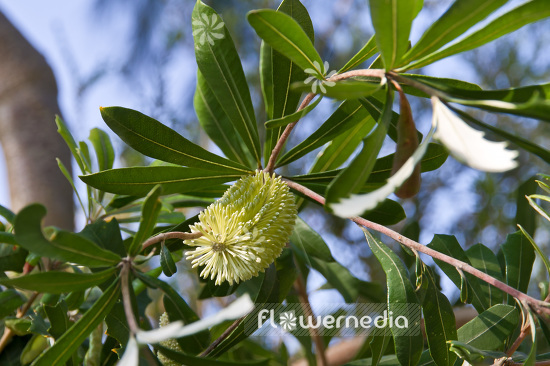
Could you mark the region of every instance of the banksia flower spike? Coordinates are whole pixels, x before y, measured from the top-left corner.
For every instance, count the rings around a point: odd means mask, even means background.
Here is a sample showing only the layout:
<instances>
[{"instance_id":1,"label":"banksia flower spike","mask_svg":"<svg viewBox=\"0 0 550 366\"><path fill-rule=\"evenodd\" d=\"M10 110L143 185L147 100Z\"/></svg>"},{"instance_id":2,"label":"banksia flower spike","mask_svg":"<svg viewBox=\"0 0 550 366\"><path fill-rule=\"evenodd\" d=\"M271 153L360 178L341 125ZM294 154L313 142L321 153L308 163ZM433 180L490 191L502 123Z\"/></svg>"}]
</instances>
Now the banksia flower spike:
<instances>
[{"instance_id":1,"label":"banksia flower spike","mask_svg":"<svg viewBox=\"0 0 550 366\"><path fill-rule=\"evenodd\" d=\"M200 274L204 279L210 277L219 286L224 280L231 284L247 280L265 270L281 253L294 227L297 211L294 197L290 192L288 187L280 178L265 172L257 171L255 175L243 177L227 190L221 199L212 204L199 214L199 222L190 226L191 232L201 232L202 236L197 239L185 240L185 244L196 248L186 253L186 258L192 261L193 267L204 266Z\"/></svg>"}]
</instances>

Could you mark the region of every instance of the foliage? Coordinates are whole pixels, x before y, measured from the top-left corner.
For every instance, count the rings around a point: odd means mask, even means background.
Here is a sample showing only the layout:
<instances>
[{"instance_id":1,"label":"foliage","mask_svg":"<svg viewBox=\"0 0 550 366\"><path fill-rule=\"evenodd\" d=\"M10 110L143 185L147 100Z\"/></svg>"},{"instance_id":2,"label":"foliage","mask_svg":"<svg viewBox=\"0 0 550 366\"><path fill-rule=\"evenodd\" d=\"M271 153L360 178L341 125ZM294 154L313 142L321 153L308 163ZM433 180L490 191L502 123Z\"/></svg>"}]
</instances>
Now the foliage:
<instances>
[{"instance_id":1,"label":"foliage","mask_svg":"<svg viewBox=\"0 0 550 366\"><path fill-rule=\"evenodd\" d=\"M518 151L506 149L508 142L490 141L468 121L549 162L550 151L525 139L473 118L459 106L549 121L550 112L549 84L486 91L467 82L408 73L417 68L482 45L526 25L549 16L546 0L530 0L471 33L467 33L507 1L456 0L412 47L409 43L411 26L424 1L369 0L376 35L337 72L331 70L314 46L314 31L306 9L298 0L284 0L277 10L254 10L246 18L261 40L260 75L267 122L259 126L242 65L228 28L215 10L198 1L191 16L198 69L195 108L200 125L226 157L209 152L162 123L139 112L117 106L100 109L106 125L130 147L155 160L150 166L113 169L115 155L108 133L96 128L90 134L91 150L86 141L76 142L61 119L57 118L58 129L73 154L87 186L85 200L77 193L88 223L78 234L40 225L47 209L34 203L16 214L1 206L0 213L6 223L0 232L1 310L5 335L0 342L2 364L63 365L158 364L157 352L177 365L286 364L288 353L278 354L247 339L250 334L244 327L255 316L249 311L270 304L302 302L308 313L306 283L311 270L317 270L348 303L387 302L388 311L407 303L423 315L427 347L421 334L401 335L394 329L382 336L370 335L351 364L453 365L457 357L469 362L506 357L532 365L537 359L537 344L550 341L548 326L548 283L540 301L527 295L536 254L540 255L549 274L550 263L533 238L535 216L508 237L496 254L481 243L465 251L453 236L437 235L427 247L383 226L399 222L406 218L401 203L388 198L394 191L400 197L412 197L418 192L422 173L439 169L449 154L469 167L490 172L501 172L516 168ZM221 280L235 277L236 266L246 266L246 261L278 256L280 247L270 256L250 256L249 236L266 234L265 245L275 240L281 246L288 238L275 236L290 230L291 219L282 214L283 224L274 219L289 205L277 198L271 206L259 201L263 194L238 196L239 182L228 196L265 225L265 233L249 232L240 215L227 215L227 225L246 238L236 242L242 261L215 260L198 269L202 273L219 273L204 280L197 290L200 299L236 300L210 317L198 317L196 309L159 275L171 276L180 271L175 262L195 246L193 241L218 225L209 215L185 218L183 208L209 205L236 180L251 181L257 169L271 174L322 147L310 171L277 179L306 201L323 205L328 212L352 220L364 228L367 243L386 274L386 286L360 280L336 260L320 235L299 218L294 225L289 243L275 261L234 283ZM286 149L285 141L297 122L319 104L324 97L338 100L338 106L320 127L296 146ZM440 290L436 269L425 263L418 252L429 255L460 291L460 301L473 306L480 314L457 330L452 303ZM433 125L425 137L416 129L408 100L412 97L429 98L433 106ZM168 323L154 330L144 309L152 303L145 289L160 289ZM299 337L305 357L314 364L313 346L323 363L323 339L313 331L310 337ZM550 215L542 205L550 196L528 192L527 202L547 221ZM404 246L399 254L366 229L386 234ZM396 153L379 157L386 135L396 142ZM225 239L222 231L203 246L223 244ZM550 195L549 176L536 182L545 193ZM368 69L357 68L378 53ZM392 109L398 92L399 114ZM61 161L59 167L75 187ZM202 229L200 235L194 230L200 219ZM529 333L532 341L522 343Z\"/></svg>"}]
</instances>

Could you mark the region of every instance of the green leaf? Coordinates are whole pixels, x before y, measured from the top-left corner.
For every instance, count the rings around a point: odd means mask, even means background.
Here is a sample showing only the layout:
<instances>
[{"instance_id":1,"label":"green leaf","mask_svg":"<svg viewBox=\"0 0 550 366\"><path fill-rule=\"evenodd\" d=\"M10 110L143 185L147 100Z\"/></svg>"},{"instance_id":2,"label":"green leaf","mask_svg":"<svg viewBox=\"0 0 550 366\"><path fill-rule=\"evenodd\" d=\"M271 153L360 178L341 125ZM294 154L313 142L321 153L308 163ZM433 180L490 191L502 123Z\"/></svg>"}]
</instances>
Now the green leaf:
<instances>
[{"instance_id":1,"label":"green leaf","mask_svg":"<svg viewBox=\"0 0 550 366\"><path fill-rule=\"evenodd\" d=\"M160 261L163 272L167 277L170 277L176 273L177 271L176 265L173 258L171 253L167 248L165 245L161 245Z\"/></svg>"},{"instance_id":2,"label":"green leaf","mask_svg":"<svg viewBox=\"0 0 550 366\"><path fill-rule=\"evenodd\" d=\"M376 239L366 230L364 230L368 245L380 263L386 275L388 294L388 310L389 312L399 308L401 304L407 304L415 308L418 302L414 289L409 279L408 273L401 259L383 243ZM397 357L401 365L416 365L420 358L423 348L423 339L421 334L416 335L410 326L407 335L401 335L398 329L392 326L391 330L394 337L395 348ZM418 312L421 307L418 306Z\"/></svg>"},{"instance_id":3,"label":"green leaf","mask_svg":"<svg viewBox=\"0 0 550 366\"><path fill-rule=\"evenodd\" d=\"M218 101L199 69L197 72L197 85L194 98L194 107L200 124L206 133L230 160L236 161L245 166L250 166L253 159L249 152L241 146L243 142L234 127L231 120ZM243 151L247 151L247 156Z\"/></svg>"},{"instance_id":4,"label":"green leaf","mask_svg":"<svg viewBox=\"0 0 550 366\"><path fill-rule=\"evenodd\" d=\"M283 117L296 111L302 93L291 89L291 84L298 81L305 80L307 74L282 54L272 48L264 42L262 42L260 52L260 72L261 84L268 120L275 119ZM294 19L302 27L313 44L314 39L314 32L312 23L306 8L301 3L299 0L284 0L279 7L278 11L286 13ZM267 130L266 135L264 149L264 158L266 162L284 129L281 127L274 130Z\"/></svg>"},{"instance_id":5,"label":"green leaf","mask_svg":"<svg viewBox=\"0 0 550 366\"><path fill-rule=\"evenodd\" d=\"M375 208L371 210L364 212L360 216L370 221L372 221L382 225L393 225L398 223L405 219L406 215L404 210L402 206L397 202L389 199L386 199Z\"/></svg>"},{"instance_id":6,"label":"green leaf","mask_svg":"<svg viewBox=\"0 0 550 366\"><path fill-rule=\"evenodd\" d=\"M71 173L70 173L59 158L56 158L57 163L59 168L61 172L70 184L72 188L76 195L82 209L82 211L86 216L86 210L84 207L83 203L79 194L74 184Z\"/></svg>"},{"instance_id":7,"label":"green leaf","mask_svg":"<svg viewBox=\"0 0 550 366\"><path fill-rule=\"evenodd\" d=\"M537 358L537 336L536 325L535 321L534 316L531 310L528 310L528 317L530 326L533 331L530 332L532 341L531 347L528 355L524 362L524 366L534 366Z\"/></svg>"},{"instance_id":8,"label":"green leaf","mask_svg":"<svg viewBox=\"0 0 550 366\"><path fill-rule=\"evenodd\" d=\"M528 239L519 231L515 232L515 233L507 235L505 242L500 246L505 265L505 273L506 283L512 287L522 292L527 292L528 287L530 280L534 261L536 256L533 248ZM508 304L513 305L516 303L512 296L508 296Z\"/></svg>"},{"instance_id":9,"label":"green leaf","mask_svg":"<svg viewBox=\"0 0 550 366\"><path fill-rule=\"evenodd\" d=\"M64 140L69 148L79 167L82 173L84 173L87 171L82 160L82 158L78 152L78 147L74 139L67 126L63 120L59 115L56 115L55 122L57 126L57 131Z\"/></svg>"},{"instance_id":10,"label":"green leaf","mask_svg":"<svg viewBox=\"0 0 550 366\"><path fill-rule=\"evenodd\" d=\"M537 224L537 213L531 208L526 196L537 191L537 187L536 174L521 183L517 190L516 207L516 215L515 220L518 226L521 226L528 234L534 235Z\"/></svg>"},{"instance_id":11,"label":"green leaf","mask_svg":"<svg viewBox=\"0 0 550 366\"><path fill-rule=\"evenodd\" d=\"M159 345L154 346L164 355L168 358L174 361L183 365L196 366L241 366L268 366L270 359L265 359L254 361L227 361L201 357L193 356L172 350Z\"/></svg>"},{"instance_id":12,"label":"green leaf","mask_svg":"<svg viewBox=\"0 0 550 366\"><path fill-rule=\"evenodd\" d=\"M485 351L471 346L463 342L457 341L450 341L449 344L449 349L465 361L471 364L478 364L486 358L495 359L507 357L504 352L490 351Z\"/></svg>"},{"instance_id":13,"label":"green leaf","mask_svg":"<svg viewBox=\"0 0 550 366\"><path fill-rule=\"evenodd\" d=\"M429 267L424 267L425 280L429 281L422 306L424 317L425 330L427 336L430 354L437 365L442 366L453 365L456 357L448 348L447 343L448 341L457 339L456 321L454 315L453 309L449 301L438 289L438 284L433 273Z\"/></svg>"},{"instance_id":14,"label":"green leaf","mask_svg":"<svg viewBox=\"0 0 550 366\"><path fill-rule=\"evenodd\" d=\"M140 223L138 231L134 237L132 243L128 249L129 256L134 256L140 252L142 248L142 244L146 239L150 237L156 224L159 213L163 203L159 200L162 193L162 186L156 185L147 196L143 204L142 209Z\"/></svg>"},{"instance_id":15,"label":"green leaf","mask_svg":"<svg viewBox=\"0 0 550 366\"><path fill-rule=\"evenodd\" d=\"M260 150L260 142L252 103L249 90L239 57L229 33L222 20L214 10L198 0L192 13L192 25L195 44L196 61L199 69L216 98L257 163L260 164L261 159Z\"/></svg>"},{"instance_id":16,"label":"green leaf","mask_svg":"<svg viewBox=\"0 0 550 366\"><path fill-rule=\"evenodd\" d=\"M272 129L278 127L283 127L291 123L295 122L299 120L306 115L316 107L322 99L322 97L320 97L303 109L283 117L270 120L265 123L265 127L268 129Z\"/></svg>"},{"instance_id":17,"label":"green leaf","mask_svg":"<svg viewBox=\"0 0 550 366\"><path fill-rule=\"evenodd\" d=\"M361 64L374 55L377 51L376 40L374 35L369 40L357 54L353 56L351 60L346 63L338 72L340 74L350 70Z\"/></svg>"},{"instance_id":18,"label":"green leaf","mask_svg":"<svg viewBox=\"0 0 550 366\"><path fill-rule=\"evenodd\" d=\"M533 247L533 248L540 257L546 269L548 274L550 274L550 261L543 251L541 249L535 242L533 238L531 236L522 226L518 224L518 226L523 235L526 237Z\"/></svg>"},{"instance_id":19,"label":"green leaf","mask_svg":"<svg viewBox=\"0 0 550 366\"><path fill-rule=\"evenodd\" d=\"M13 224L15 218L15 214L12 211L5 207L1 205L0 206L0 216L4 217L8 222L8 223Z\"/></svg>"},{"instance_id":20,"label":"green leaf","mask_svg":"<svg viewBox=\"0 0 550 366\"><path fill-rule=\"evenodd\" d=\"M458 340L474 347L484 350L494 350L501 349L505 341L512 333L516 328L519 321L518 310L513 306L498 304L483 312L475 318L464 325L458 331Z\"/></svg>"},{"instance_id":21,"label":"green leaf","mask_svg":"<svg viewBox=\"0 0 550 366\"><path fill-rule=\"evenodd\" d=\"M44 236L41 229L41 222L46 214L46 210L43 205L34 204L24 208L16 217L14 225L16 233L15 237L20 246L37 255L57 259L66 262L70 262L77 263L91 267L101 267L112 266L118 264L121 258L113 252L102 249L94 243L86 239L75 234L57 229L52 237L52 242L48 241Z\"/></svg>"},{"instance_id":22,"label":"green leaf","mask_svg":"<svg viewBox=\"0 0 550 366\"><path fill-rule=\"evenodd\" d=\"M329 204L339 202L340 198L359 192L361 188L368 179L374 167L377 156L383 144L391 116L392 110L392 103L393 99L391 93L388 89L388 92L384 110L378 121L378 125L368 136L364 138L362 150L359 153L350 163L347 167L343 169L328 187L326 197L326 203Z\"/></svg>"},{"instance_id":23,"label":"green leaf","mask_svg":"<svg viewBox=\"0 0 550 366\"><path fill-rule=\"evenodd\" d=\"M107 125L125 142L134 149L150 157L174 164L227 173L248 173L249 169L237 163L218 156L193 143L161 123L137 111L120 107L108 107L100 109L102 116Z\"/></svg>"},{"instance_id":24,"label":"green leaf","mask_svg":"<svg viewBox=\"0 0 550 366\"><path fill-rule=\"evenodd\" d=\"M67 304L63 299L54 306L44 306L44 310L47 316L50 323L50 327L48 330L49 334L56 340L60 338L71 326L71 322L67 314L68 310Z\"/></svg>"},{"instance_id":25,"label":"green leaf","mask_svg":"<svg viewBox=\"0 0 550 366\"><path fill-rule=\"evenodd\" d=\"M432 53L413 63L407 66L407 69L419 68L452 55L468 51L481 46L516 30L524 26L535 22L550 16L550 9L546 0L531 0L513 9L497 18L479 30L455 43L437 52Z\"/></svg>"},{"instance_id":26,"label":"green leaf","mask_svg":"<svg viewBox=\"0 0 550 366\"><path fill-rule=\"evenodd\" d=\"M491 250L482 244L477 244L469 248L466 252L465 252L472 266L477 269L489 275L498 280L502 280L502 273L500 269L500 265L496 256ZM503 302L504 293L499 289L483 281L478 281L483 295L489 302L489 307Z\"/></svg>"},{"instance_id":27,"label":"green leaf","mask_svg":"<svg viewBox=\"0 0 550 366\"><path fill-rule=\"evenodd\" d=\"M10 244L17 245L17 242L15 238L15 235L7 232L4 232L0 231L0 243L5 244Z\"/></svg>"},{"instance_id":28,"label":"green leaf","mask_svg":"<svg viewBox=\"0 0 550 366\"><path fill-rule=\"evenodd\" d=\"M284 13L266 9L252 11L247 14L247 18L249 22L259 36L261 38L274 49L288 58L303 70L312 69L311 74L323 79L326 70L323 69L321 58L315 49L309 37L298 23L290 16Z\"/></svg>"},{"instance_id":29,"label":"green leaf","mask_svg":"<svg viewBox=\"0 0 550 366\"><path fill-rule=\"evenodd\" d=\"M10 315L22 305L26 302L24 300L21 296L16 290L12 289L8 289L0 292L0 318L4 319L6 317Z\"/></svg>"},{"instance_id":30,"label":"green leaf","mask_svg":"<svg viewBox=\"0 0 550 366\"><path fill-rule=\"evenodd\" d=\"M23 267L25 263L28 252L22 248L16 248L16 250L10 251L10 254L2 256L0 256L0 272L8 271L23 272Z\"/></svg>"},{"instance_id":31,"label":"green leaf","mask_svg":"<svg viewBox=\"0 0 550 366\"><path fill-rule=\"evenodd\" d=\"M384 0L369 0L370 10L372 23L375 30L375 35L378 48L380 51L384 64L386 70L392 70L394 66L398 65L409 46L409 35L413 19L411 15L415 13L416 7L414 1Z\"/></svg>"},{"instance_id":32,"label":"green leaf","mask_svg":"<svg viewBox=\"0 0 550 366\"><path fill-rule=\"evenodd\" d=\"M450 256L468 264L471 264L466 254L454 236L446 235L435 235L432 242L427 246L439 252ZM468 273L464 273L467 283L467 301L471 303L476 309L480 313L489 308L489 300L483 292L478 279L474 276ZM454 266L451 265L437 259L433 260L443 271L459 289L463 289L461 285L463 281L461 276Z\"/></svg>"},{"instance_id":33,"label":"green leaf","mask_svg":"<svg viewBox=\"0 0 550 366\"><path fill-rule=\"evenodd\" d=\"M121 256L125 256L126 252L123 243L120 230L117 219L114 218L107 222L100 219L93 222L92 224L86 225L84 229L78 234L94 242L102 248L113 252Z\"/></svg>"},{"instance_id":34,"label":"green leaf","mask_svg":"<svg viewBox=\"0 0 550 366\"><path fill-rule=\"evenodd\" d=\"M113 268L107 270L95 273L74 273L53 271L37 273L11 278L0 278L0 284L43 293L48 293L57 294L87 289L101 284L113 276L117 268Z\"/></svg>"},{"instance_id":35,"label":"green leaf","mask_svg":"<svg viewBox=\"0 0 550 366\"><path fill-rule=\"evenodd\" d=\"M164 303L171 303L169 315L171 321L182 320L185 324L189 324L199 320L197 315L177 292L175 289L165 282L156 278L147 275L137 271L135 275L149 287L157 288L163 291L164 295ZM210 333L206 330L184 338L188 344L198 350L204 349L209 345L210 337Z\"/></svg>"},{"instance_id":36,"label":"green leaf","mask_svg":"<svg viewBox=\"0 0 550 366\"><path fill-rule=\"evenodd\" d=\"M188 193L204 189L204 188L239 179L244 173L211 171L193 168L169 166L157 166L155 167L137 167L114 169L98 173L88 175L80 176L80 179L90 186L107 192L119 194L125 194L133 196L144 196L159 183L162 187L165 195L176 193Z\"/></svg>"},{"instance_id":37,"label":"green leaf","mask_svg":"<svg viewBox=\"0 0 550 366\"><path fill-rule=\"evenodd\" d=\"M385 353L389 343L392 338L391 333L385 330L383 335L373 336L373 337L369 344L372 351L372 361L371 366L377 366L380 362L382 358Z\"/></svg>"},{"instance_id":38,"label":"green leaf","mask_svg":"<svg viewBox=\"0 0 550 366\"><path fill-rule=\"evenodd\" d=\"M99 170L101 171L111 169L113 165L115 157L115 153L110 139L107 133L98 128L95 128L90 131L89 140L91 141L95 151L98 163Z\"/></svg>"},{"instance_id":39,"label":"green leaf","mask_svg":"<svg viewBox=\"0 0 550 366\"><path fill-rule=\"evenodd\" d=\"M523 138L515 134L509 133L499 128L492 126L474 118L468 114L454 107L450 106L449 108L459 115L464 119L469 121L487 130L492 131L495 135L500 136L509 141L544 160L545 162L550 163L550 151L536 144L529 140Z\"/></svg>"},{"instance_id":40,"label":"green leaf","mask_svg":"<svg viewBox=\"0 0 550 366\"><path fill-rule=\"evenodd\" d=\"M320 259L326 262L333 262L335 261L328 247L320 235L315 231L304 221L298 216L294 228L294 229L291 235L290 240L293 245L297 246L305 253L309 256L310 255Z\"/></svg>"},{"instance_id":41,"label":"green leaf","mask_svg":"<svg viewBox=\"0 0 550 366\"><path fill-rule=\"evenodd\" d=\"M100 324L119 298L120 282L116 281L109 286L109 287L84 315L66 332L57 340L55 344L40 356L33 364L33 366L59 366L65 363L94 329Z\"/></svg>"},{"instance_id":42,"label":"green leaf","mask_svg":"<svg viewBox=\"0 0 550 366\"><path fill-rule=\"evenodd\" d=\"M368 123L374 127L374 121L366 110L362 107L360 103L354 100L349 100L340 104L336 111L311 135L299 144L290 150L278 159L277 166L284 166L298 159L335 138L357 124Z\"/></svg>"},{"instance_id":43,"label":"green leaf","mask_svg":"<svg viewBox=\"0 0 550 366\"><path fill-rule=\"evenodd\" d=\"M481 3L477 0L456 0L446 12L424 33L419 41L405 54L403 62L401 64L424 57L440 48L458 37L506 3L508 0L486 0Z\"/></svg>"}]
</instances>

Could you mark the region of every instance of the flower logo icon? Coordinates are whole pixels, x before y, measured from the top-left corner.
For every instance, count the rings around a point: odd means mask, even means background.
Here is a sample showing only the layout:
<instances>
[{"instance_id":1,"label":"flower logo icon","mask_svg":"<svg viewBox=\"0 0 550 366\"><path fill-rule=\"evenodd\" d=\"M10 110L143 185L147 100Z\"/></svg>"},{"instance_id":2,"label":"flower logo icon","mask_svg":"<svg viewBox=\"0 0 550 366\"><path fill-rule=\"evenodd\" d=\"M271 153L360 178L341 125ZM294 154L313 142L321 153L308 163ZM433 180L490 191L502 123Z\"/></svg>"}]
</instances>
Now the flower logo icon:
<instances>
[{"instance_id":1,"label":"flower logo icon","mask_svg":"<svg viewBox=\"0 0 550 366\"><path fill-rule=\"evenodd\" d=\"M311 75L303 83L307 84L311 83L313 93L317 93L318 88L322 94L326 93L326 87L331 87L335 85L335 82L326 80L329 79L337 73L334 69L327 75L326 73L329 68L329 64L326 60L322 66L316 61L314 61L314 68L308 68L304 70L307 74ZM324 76L322 79L320 79L318 73L320 69Z\"/></svg>"},{"instance_id":2,"label":"flower logo icon","mask_svg":"<svg viewBox=\"0 0 550 366\"><path fill-rule=\"evenodd\" d=\"M199 19L193 21L192 23L195 27L192 34L196 37L196 41L201 45L205 44L207 41L210 45L214 45L215 40L223 39L225 35L223 27L224 27L224 23L221 19L217 14L212 14L210 17L206 14L201 14Z\"/></svg>"},{"instance_id":3,"label":"flower logo icon","mask_svg":"<svg viewBox=\"0 0 550 366\"><path fill-rule=\"evenodd\" d=\"M288 311L280 314L279 319L279 323L283 329L284 330L289 332L295 329L296 327L296 323L297 319L295 315L294 311Z\"/></svg>"}]
</instances>

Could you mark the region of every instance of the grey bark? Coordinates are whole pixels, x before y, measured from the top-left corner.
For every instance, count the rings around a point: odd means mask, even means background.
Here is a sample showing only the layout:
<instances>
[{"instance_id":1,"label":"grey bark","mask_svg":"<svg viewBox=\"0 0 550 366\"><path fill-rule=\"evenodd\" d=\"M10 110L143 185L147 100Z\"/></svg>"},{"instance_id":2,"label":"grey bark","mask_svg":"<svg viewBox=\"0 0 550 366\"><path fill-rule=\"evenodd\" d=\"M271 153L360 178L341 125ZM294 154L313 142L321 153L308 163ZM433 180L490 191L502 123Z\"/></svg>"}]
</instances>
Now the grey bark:
<instances>
[{"instance_id":1,"label":"grey bark","mask_svg":"<svg viewBox=\"0 0 550 366\"><path fill-rule=\"evenodd\" d=\"M45 205L49 212L44 223L72 230L74 220L72 188L59 170L55 158L60 158L70 170L71 155L63 140L56 132L55 115L59 113L57 87L53 72L42 55L29 43L0 11L0 140L6 159L11 204L11 208L16 212L30 203L38 202Z\"/></svg>"}]
</instances>

